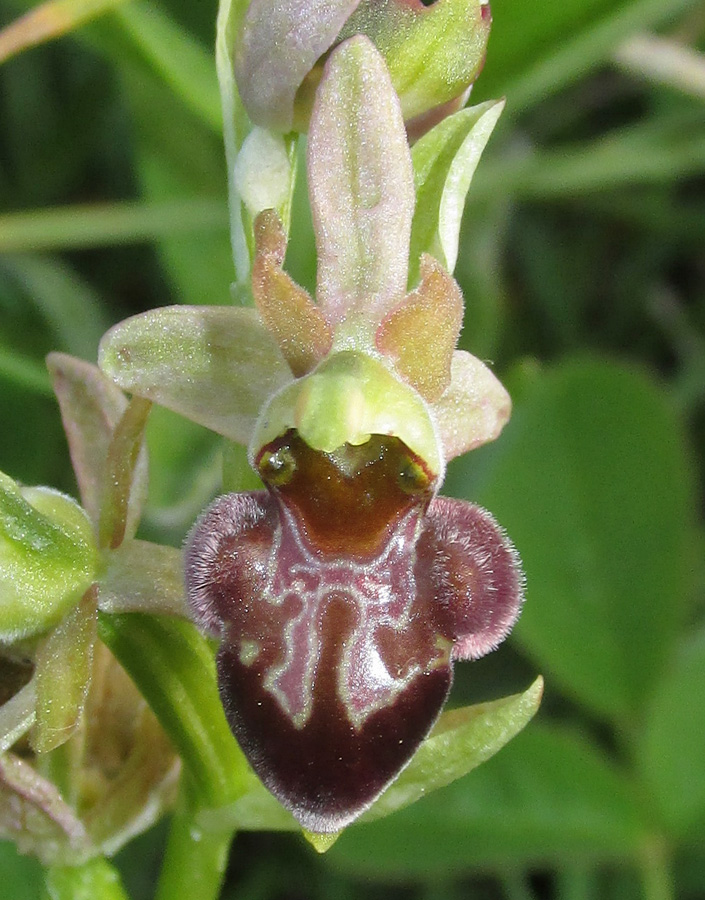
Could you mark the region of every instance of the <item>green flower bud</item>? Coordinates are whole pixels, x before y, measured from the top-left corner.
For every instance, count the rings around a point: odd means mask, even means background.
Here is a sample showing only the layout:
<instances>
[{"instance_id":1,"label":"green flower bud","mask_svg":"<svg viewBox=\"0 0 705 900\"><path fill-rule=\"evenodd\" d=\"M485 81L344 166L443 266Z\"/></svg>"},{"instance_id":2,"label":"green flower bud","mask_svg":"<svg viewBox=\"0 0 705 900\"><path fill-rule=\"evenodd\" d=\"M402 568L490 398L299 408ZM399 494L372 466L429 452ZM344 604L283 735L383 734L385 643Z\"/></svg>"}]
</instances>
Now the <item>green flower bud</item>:
<instances>
[{"instance_id":1,"label":"green flower bud","mask_svg":"<svg viewBox=\"0 0 705 900\"><path fill-rule=\"evenodd\" d=\"M93 582L96 564L96 552L91 523L79 505L69 497L49 488L21 488L7 476L0 472L0 640L8 642L37 634L56 624L79 600Z\"/></svg>"},{"instance_id":2,"label":"green flower bud","mask_svg":"<svg viewBox=\"0 0 705 900\"><path fill-rule=\"evenodd\" d=\"M428 8L418 0L307 0L251 0L235 44L235 74L239 91L250 118L261 127L283 131L306 130L314 96L327 56L334 47L358 33L368 36L382 53L400 99L405 119L410 122L456 100L461 104L482 68L491 24L490 6L482 0L438 0ZM454 110L452 105L442 111L441 116Z\"/></svg>"}]
</instances>

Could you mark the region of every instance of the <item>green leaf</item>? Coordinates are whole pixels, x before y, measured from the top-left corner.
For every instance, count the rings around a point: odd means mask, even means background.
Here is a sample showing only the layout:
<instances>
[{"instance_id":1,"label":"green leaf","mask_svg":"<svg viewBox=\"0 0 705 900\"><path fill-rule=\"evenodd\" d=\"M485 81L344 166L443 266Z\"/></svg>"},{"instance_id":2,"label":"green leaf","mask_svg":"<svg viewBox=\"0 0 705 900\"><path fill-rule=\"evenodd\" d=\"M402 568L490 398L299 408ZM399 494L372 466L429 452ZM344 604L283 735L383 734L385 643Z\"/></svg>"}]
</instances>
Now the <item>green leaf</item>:
<instances>
[{"instance_id":1,"label":"green leaf","mask_svg":"<svg viewBox=\"0 0 705 900\"><path fill-rule=\"evenodd\" d=\"M0 639L10 642L45 630L55 624L77 603L93 581L96 560L95 545L89 521L82 509L70 498L49 488L20 488L9 478L0 472L0 628Z\"/></svg>"},{"instance_id":2,"label":"green leaf","mask_svg":"<svg viewBox=\"0 0 705 900\"><path fill-rule=\"evenodd\" d=\"M42 892L42 884L43 880L41 867L36 859L20 855L10 842L4 841L0 843L0 870L3 874L3 885L8 897L14 900L40 900Z\"/></svg>"},{"instance_id":3,"label":"green leaf","mask_svg":"<svg viewBox=\"0 0 705 900\"><path fill-rule=\"evenodd\" d=\"M524 866L545 861L584 859L595 860L626 859L638 852L648 834L632 788L588 740L569 731L533 724L496 755L463 779L395 815L367 825L348 829L325 858L329 863L361 877L432 878L465 872L474 867Z\"/></svg>"},{"instance_id":4,"label":"green leaf","mask_svg":"<svg viewBox=\"0 0 705 900\"><path fill-rule=\"evenodd\" d=\"M411 240L409 284L415 283L421 254L425 252L434 255L449 272L453 272L457 258L461 220L466 197L476 167L504 106L504 101L489 101L474 107L464 109L445 119L418 141L412 149L416 196L416 206L412 225Z\"/></svg>"},{"instance_id":5,"label":"green leaf","mask_svg":"<svg viewBox=\"0 0 705 900\"><path fill-rule=\"evenodd\" d=\"M527 602L514 634L551 677L598 713L618 718L636 716L659 678L672 647L690 589L692 573L689 550L692 536L691 472L681 424L662 391L647 375L613 363L577 358L539 376L517 407L500 441L474 453L471 461L460 460L448 480L451 492L477 500L493 512L511 536L522 557L527 579Z\"/></svg>"},{"instance_id":6,"label":"green leaf","mask_svg":"<svg viewBox=\"0 0 705 900\"><path fill-rule=\"evenodd\" d=\"M318 254L317 300L331 325L339 326L337 339L362 349L371 343L376 326L406 292L410 232L414 200L411 162L400 107L382 58L368 39L358 36L341 45L331 57L320 86L311 120L308 147L309 186Z\"/></svg>"},{"instance_id":7,"label":"green leaf","mask_svg":"<svg viewBox=\"0 0 705 900\"><path fill-rule=\"evenodd\" d=\"M97 592L94 588L87 592L80 601L38 646L35 658L36 700L36 722L29 741L36 753L48 752L65 743L72 735L80 724L90 683L96 634L96 604Z\"/></svg>"},{"instance_id":8,"label":"green leaf","mask_svg":"<svg viewBox=\"0 0 705 900\"><path fill-rule=\"evenodd\" d=\"M218 808L231 802L243 792L247 764L229 729L218 694L213 655L205 640L191 624L176 619L138 614L107 615L99 613L99 634L137 685L181 756L197 790L199 806Z\"/></svg>"},{"instance_id":9,"label":"green leaf","mask_svg":"<svg viewBox=\"0 0 705 900\"><path fill-rule=\"evenodd\" d=\"M492 38L486 67L477 86L486 96L508 96L512 113L532 106L604 63L622 40L631 34L646 31L674 19L688 9L697 5L700 0L675 0L669 3L657 0L565 0L560 4L528 4L521 0L492 0L493 21Z\"/></svg>"},{"instance_id":10,"label":"green leaf","mask_svg":"<svg viewBox=\"0 0 705 900\"><path fill-rule=\"evenodd\" d=\"M662 681L658 685L647 707L645 725L638 753L639 770L657 804L661 816L668 830L681 836L698 827L705 825L705 782L702 776L703 761L705 757L705 706L702 701L705 678L705 631L700 631L682 650Z\"/></svg>"},{"instance_id":11,"label":"green leaf","mask_svg":"<svg viewBox=\"0 0 705 900\"><path fill-rule=\"evenodd\" d=\"M524 693L477 705L445 712L441 716L428 738L423 742L407 767L361 819L361 823L384 817L411 804L458 779L489 759L525 727L538 710L543 691L543 680L539 677Z\"/></svg>"},{"instance_id":12,"label":"green leaf","mask_svg":"<svg viewBox=\"0 0 705 900\"><path fill-rule=\"evenodd\" d=\"M170 307L156 310L128 319L117 325L104 336L100 346L99 363L104 372L125 390L150 399L238 442L248 443L261 408L266 400L292 378L275 341L264 328L254 310L228 307Z\"/></svg>"}]
</instances>

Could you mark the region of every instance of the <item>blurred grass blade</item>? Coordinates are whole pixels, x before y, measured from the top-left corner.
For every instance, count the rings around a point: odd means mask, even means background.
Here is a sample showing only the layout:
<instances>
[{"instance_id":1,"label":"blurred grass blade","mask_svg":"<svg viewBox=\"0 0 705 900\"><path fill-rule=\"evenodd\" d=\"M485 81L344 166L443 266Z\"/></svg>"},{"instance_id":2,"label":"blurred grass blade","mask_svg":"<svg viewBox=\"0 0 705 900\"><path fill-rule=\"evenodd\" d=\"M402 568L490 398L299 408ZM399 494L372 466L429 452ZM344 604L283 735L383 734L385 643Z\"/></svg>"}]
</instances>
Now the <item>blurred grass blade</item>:
<instances>
[{"instance_id":1,"label":"blurred grass blade","mask_svg":"<svg viewBox=\"0 0 705 900\"><path fill-rule=\"evenodd\" d=\"M174 296L180 303L193 304L231 303L229 286L233 279L233 266L225 196L226 170L220 138L176 96L151 69L123 70L123 81L135 130L135 160L143 199L150 204L175 201L190 196L211 197L213 202L221 204L223 227L199 234L197 238L187 233L165 233L159 236L157 249ZM173 139L174 133L179 135L179 141Z\"/></svg>"},{"instance_id":2,"label":"blurred grass blade","mask_svg":"<svg viewBox=\"0 0 705 900\"><path fill-rule=\"evenodd\" d=\"M123 0L48 0L25 14L0 32L0 64L24 50L60 36L78 27L84 23L118 6Z\"/></svg>"},{"instance_id":3,"label":"blurred grass blade","mask_svg":"<svg viewBox=\"0 0 705 900\"><path fill-rule=\"evenodd\" d=\"M680 178L699 175L705 171L705 140L700 109L663 114L632 125L624 126L604 135L598 139L537 152L518 160L494 160L481 167L473 183L472 199L486 199L515 193L522 197L544 199L573 198L575 194L610 190L638 184L671 184Z\"/></svg>"},{"instance_id":4,"label":"blurred grass blade","mask_svg":"<svg viewBox=\"0 0 705 900\"><path fill-rule=\"evenodd\" d=\"M222 125L221 110L213 55L186 31L178 25L154 4L132 2L115 12L116 17L149 63L176 95L214 131L220 135Z\"/></svg>"},{"instance_id":5,"label":"blurred grass blade","mask_svg":"<svg viewBox=\"0 0 705 900\"><path fill-rule=\"evenodd\" d=\"M640 34L632 37L619 46L614 55L614 62L627 72L653 83L667 86L705 100L705 54L676 41L649 34Z\"/></svg>"},{"instance_id":6,"label":"blurred grass blade","mask_svg":"<svg viewBox=\"0 0 705 900\"><path fill-rule=\"evenodd\" d=\"M13 212L0 215L0 253L74 249L109 245L152 241L167 235L184 234L222 230L227 229L227 213L224 203L205 197L190 197L156 203L134 201L100 204L81 205Z\"/></svg>"},{"instance_id":7,"label":"blurred grass blade","mask_svg":"<svg viewBox=\"0 0 705 900\"><path fill-rule=\"evenodd\" d=\"M107 310L94 290L68 265L58 259L29 255L3 256L1 265L21 287L28 298L43 316L51 329L61 350L85 359L95 358L99 339L111 324Z\"/></svg>"},{"instance_id":8,"label":"blurred grass blade","mask_svg":"<svg viewBox=\"0 0 705 900\"><path fill-rule=\"evenodd\" d=\"M534 105L606 62L622 41L631 35L673 20L685 11L700 4L702 0L622 0L621 4L602 0L566 0L561 4L528 4L523 0L495 0L492 5L494 23L491 46L486 67L477 85L483 94L491 96L507 95L510 99L509 109L513 114Z\"/></svg>"},{"instance_id":9,"label":"blurred grass blade","mask_svg":"<svg viewBox=\"0 0 705 900\"><path fill-rule=\"evenodd\" d=\"M20 353L13 348L5 347L0 344L0 379L15 387L48 397L52 397L52 389L50 380L43 366L38 362Z\"/></svg>"},{"instance_id":10,"label":"blurred grass blade","mask_svg":"<svg viewBox=\"0 0 705 900\"><path fill-rule=\"evenodd\" d=\"M172 618L133 614L109 615L99 612L99 634L131 677L157 716L188 768L202 805L217 808L235 800L244 790L247 764L229 729L218 694L213 655L206 641L191 624Z\"/></svg>"}]
</instances>

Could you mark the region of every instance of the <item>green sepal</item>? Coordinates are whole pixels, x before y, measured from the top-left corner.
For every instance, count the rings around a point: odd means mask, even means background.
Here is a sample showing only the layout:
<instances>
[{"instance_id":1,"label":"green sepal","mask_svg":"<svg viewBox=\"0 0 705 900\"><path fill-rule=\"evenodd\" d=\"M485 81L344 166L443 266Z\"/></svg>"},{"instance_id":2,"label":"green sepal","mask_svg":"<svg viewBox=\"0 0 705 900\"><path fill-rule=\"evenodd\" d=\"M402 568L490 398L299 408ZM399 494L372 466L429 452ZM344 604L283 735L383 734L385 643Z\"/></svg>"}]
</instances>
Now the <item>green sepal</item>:
<instances>
[{"instance_id":1,"label":"green sepal","mask_svg":"<svg viewBox=\"0 0 705 900\"><path fill-rule=\"evenodd\" d=\"M483 151L504 108L504 101L488 101L477 106L461 110L445 119L420 139L411 150L416 194L416 203L411 235L409 284L413 285L417 281L421 254L428 253L435 257L448 272L453 273L457 259L461 221L466 197L476 168Z\"/></svg>"},{"instance_id":2,"label":"green sepal","mask_svg":"<svg viewBox=\"0 0 705 900\"><path fill-rule=\"evenodd\" d=\"M64 618L39 644L35 658L36 696L36 724L30 735L30 742L35 752L42 753L48 752L65 743L72 735L80 723L90 683L96 634L97 590L94 585L67 614Z\"/></svg>"},{"instance_id":3,"label":"green sepal","mask_svg":"<svg viewBox=\"0 0 705 900\"><path fill-rule=\"evenodd\" d=\"M86 514L73 499L50 488L21 488L7 476L0 473L0 619L0 640L9 642L37 634L56 624L81 598L93 581L96 563L96 550L91 524Z\"/></svg>"},{"instance_id":4,"label":"green sepal","mask_svg":"<svg viewBox=\"0 0 705 900\"><path fill-rule=\"evenodd\" d=\"M158 403L237 442L248 443L262 404L279 388L291 379L291 374L275 340L266 330L254 310L232 307L178 306L156 309L127 319L113 327L102 339L99 350L99 364L102 370L125 390Z\"/></svg>"}]
</instances>

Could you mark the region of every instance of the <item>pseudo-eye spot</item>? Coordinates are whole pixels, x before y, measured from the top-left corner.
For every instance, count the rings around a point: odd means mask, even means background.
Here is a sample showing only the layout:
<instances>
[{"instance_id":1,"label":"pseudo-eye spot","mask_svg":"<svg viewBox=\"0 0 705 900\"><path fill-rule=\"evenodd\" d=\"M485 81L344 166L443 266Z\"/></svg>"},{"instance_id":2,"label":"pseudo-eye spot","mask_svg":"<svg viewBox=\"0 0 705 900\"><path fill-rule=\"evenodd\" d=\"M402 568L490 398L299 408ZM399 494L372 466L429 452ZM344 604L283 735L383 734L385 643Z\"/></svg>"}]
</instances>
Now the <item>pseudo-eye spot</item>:
<instances>
[{"instance_id":1,"label":"pseudo-eye spot","mask_svg":"<svg viewBox=\"0 0 705 900\"><path fill-rule=\"evenodd\" d=\"M292 428L257 452L254 462L268 490L226 495L216 500L195 525L186 547L186 579L190 606L198 623L221 639L217 662L219 686L228 721L257 775L310 832L335 832L348 824L371 804L405 766L438 717L451 687L453 660L479 657L496 647L514 624L522 600L522 577L515 550L488 512L468 502L434 497L438 477L399 438L373 434L361 445L345 443L331 453L314 449Z\"/></svg>"}]
</instances>

